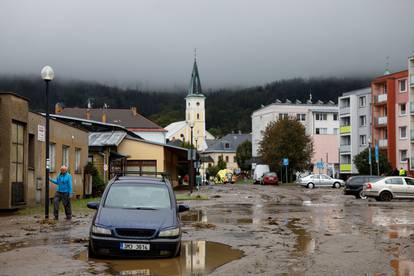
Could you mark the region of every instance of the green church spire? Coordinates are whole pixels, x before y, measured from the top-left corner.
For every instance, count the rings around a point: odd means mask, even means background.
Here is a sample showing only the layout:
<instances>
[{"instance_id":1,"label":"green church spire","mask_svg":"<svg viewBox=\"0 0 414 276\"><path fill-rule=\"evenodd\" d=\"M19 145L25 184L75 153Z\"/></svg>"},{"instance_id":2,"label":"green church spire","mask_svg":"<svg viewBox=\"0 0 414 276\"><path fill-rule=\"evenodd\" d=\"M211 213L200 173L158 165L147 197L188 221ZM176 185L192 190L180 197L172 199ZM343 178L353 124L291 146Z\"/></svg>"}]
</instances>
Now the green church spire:
<instances>
[{"instance_id":1,"label":"green church spire","mask_svg":"<svg viewBox=\"0 0 414 276\"><path fill-rule=\"evenodd\" d=\"M196 57L195 55L193 69L192 71L190 83L188 91L188 96L193 96L198 95L202 96L202 91L200 79L198 69Z\"/></svg>"}]
</instances>

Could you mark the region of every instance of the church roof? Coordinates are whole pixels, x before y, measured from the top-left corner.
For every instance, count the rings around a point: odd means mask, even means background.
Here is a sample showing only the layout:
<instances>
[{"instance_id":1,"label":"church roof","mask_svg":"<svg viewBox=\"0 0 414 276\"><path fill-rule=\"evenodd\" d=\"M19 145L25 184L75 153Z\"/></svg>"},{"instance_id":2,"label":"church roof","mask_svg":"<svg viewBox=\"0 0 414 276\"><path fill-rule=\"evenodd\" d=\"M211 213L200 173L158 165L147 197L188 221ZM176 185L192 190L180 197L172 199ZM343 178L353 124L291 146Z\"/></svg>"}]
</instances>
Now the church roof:
<instances>
[{"instance_id":1,"label":"church roof","mask_svg":"<svg viewBox=\"0 0 414 276\"><path fill-rule=\"evenodd\" d=\"M186 127L187 123L186 121L177 121L179 122L174 122L165 127L165 128L167 131L166 138L169 139L176 133L185 127ZM179 139L179 137L176 138Z\"/></svg>"},{"instance_id":2,"label":"church roof","mask_svg":"<svg viewBox=\"0 0 414 276\"><path fill-rule=\"evenodd\" d=\"M194 61L189 88L187 97L204 97L203 93L202 95L202 90L201 85L196 58Z\"/></svg>"}]
</instances>

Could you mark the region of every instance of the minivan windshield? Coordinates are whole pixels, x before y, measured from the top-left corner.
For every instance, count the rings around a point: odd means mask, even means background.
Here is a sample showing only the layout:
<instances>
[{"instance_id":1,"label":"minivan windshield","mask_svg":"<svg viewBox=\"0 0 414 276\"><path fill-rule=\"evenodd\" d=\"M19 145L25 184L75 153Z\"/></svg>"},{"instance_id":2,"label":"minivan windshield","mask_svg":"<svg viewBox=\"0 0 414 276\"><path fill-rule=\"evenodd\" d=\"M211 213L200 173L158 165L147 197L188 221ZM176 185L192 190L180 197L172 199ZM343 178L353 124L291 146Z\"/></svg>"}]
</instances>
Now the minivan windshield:
<instances>
[{"instance_id":1,"label":"minivan windshield","mask_svg":"<svg viewBox=\"0 0 414 276\"><path fill-rule=\"evenodd\" d=\"M171 204L170 195L167 187L162 185L138 184L116 184L111 186L109 190L105 200L104 207L117 208L149 210L156 209L160 209L171 208Z\"/></svg>"}]
</instances>

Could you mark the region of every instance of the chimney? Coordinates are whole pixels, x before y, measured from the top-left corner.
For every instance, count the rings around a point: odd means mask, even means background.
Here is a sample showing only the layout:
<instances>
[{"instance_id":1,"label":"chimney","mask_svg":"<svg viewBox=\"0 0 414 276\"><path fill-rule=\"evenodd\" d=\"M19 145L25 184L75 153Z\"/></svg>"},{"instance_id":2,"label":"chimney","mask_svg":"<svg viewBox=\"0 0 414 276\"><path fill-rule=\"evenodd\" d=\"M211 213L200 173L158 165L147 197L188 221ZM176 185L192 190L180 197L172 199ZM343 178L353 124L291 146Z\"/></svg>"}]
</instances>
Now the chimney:
<instances>
[{"instance_id":1,"label":"chimney","mask_svg":"<svg viewBox=\"0 0 414 276\"><path fill-rule=\"evenodd\" d=\"M102 117L102 122L105 123L107 122L107 119L106 114L107 113L103 112Z\"/></svg>"},{"instance_id":2,"label":"chimney","mask_svg":"<svg viewBox=\"0 0 414 276\"><path fill-rule=\"evenodd\" d=\"M90 109L88 107L86 110L86 119L89 120L91 119Z\"/></svg>"},{"instance_id":3,"label":"chimney","mask_svg":"<svg viewBox=\"0 0 414 276\"><path fill-rule=\"evenodd\" d=\"M132 107L130 108L133 115L134 116L135 116L139 113L138 112L136 107Z\"/></svg>"},{"instance_id":4,"label":"chimney","mask_svg":"<svg viewBox=\"0 0 414 276\"><path fill-rule=\"evenodd\" d=\"M55 106L55 114L58 114L62 112L63 111L63 107L61 103L56 103Z\"/></svg>"}]
</instances>

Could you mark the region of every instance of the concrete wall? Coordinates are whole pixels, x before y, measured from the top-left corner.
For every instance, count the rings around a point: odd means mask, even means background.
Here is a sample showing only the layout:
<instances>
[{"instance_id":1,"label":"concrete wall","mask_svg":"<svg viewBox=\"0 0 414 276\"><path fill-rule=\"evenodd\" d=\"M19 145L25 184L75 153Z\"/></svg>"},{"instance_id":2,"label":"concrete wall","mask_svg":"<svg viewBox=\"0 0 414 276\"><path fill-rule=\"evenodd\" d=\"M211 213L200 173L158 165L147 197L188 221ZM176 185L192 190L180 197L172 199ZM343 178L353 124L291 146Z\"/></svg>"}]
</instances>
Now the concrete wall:
<instances>
[{"instance_id":1,"label":"concrete wall","mask_svg":"<svg viewBox=\"0 0 414 276\"><path fill-rule=\"evenodd\" d=\"M395 106L395 110L396 110L395 114L396 130L395 134L396 146L396 166L398 169L403 168L408 170L408 161L401 161L400 150L407 150L407 157L409 157L410 147L410 110L408 82L408 77L401 78L395 80L395 85L396 101ZM400 90L399 83L400 79L406 82L406 90L402 91ZM402 138L400 134L400 127L406 127L406 137ZM400 104L404 104L406 107L406 113L401 115L400 109Z\"/></svg>"}]
</instances>

